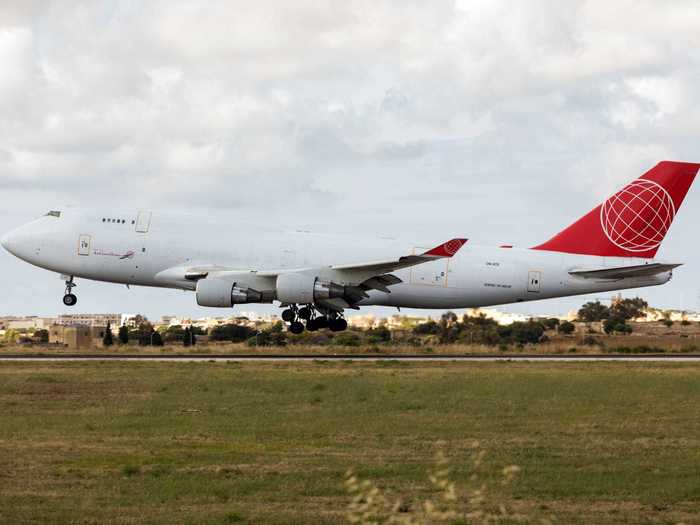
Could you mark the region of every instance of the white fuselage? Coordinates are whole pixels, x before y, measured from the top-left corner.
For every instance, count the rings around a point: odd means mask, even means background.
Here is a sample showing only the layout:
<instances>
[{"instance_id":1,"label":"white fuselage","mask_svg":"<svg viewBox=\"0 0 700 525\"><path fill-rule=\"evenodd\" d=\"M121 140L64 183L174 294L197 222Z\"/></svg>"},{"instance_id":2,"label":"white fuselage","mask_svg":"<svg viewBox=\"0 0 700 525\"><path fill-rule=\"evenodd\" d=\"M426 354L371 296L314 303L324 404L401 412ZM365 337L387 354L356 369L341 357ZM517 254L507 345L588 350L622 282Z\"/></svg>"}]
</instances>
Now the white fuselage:
<instances>
[{"instance_id":1,"label":"white fuselage","mask_svg":"<svg viewBox=\"0 0 700 525\"><path fill-rule=\"evenodd\" d=\"M393 239L357 239L349 236L317 234L305 231L284 231L243 224L209 222L194 217L154 212L113 212L70 209L61 210L60 217L44 216L13 231L3 238L3 245L16 256L37 266L69 276L123 284L192 289L192 284L166 280L162 277L170 268L218 265L243 271L303 268L320 268L334 264L348 264L421 252L431 245ZM569 272L575 269L593 269L641 264L651 260L577 255L539 250L477 246L467 243L456 255L392 272L403 281L392 286L390 295L373 289L360 304L442 309L485 306L663 284L671 278L671 271L648 277L595 280L572 276Z\"/></svg>"}]
</instances>

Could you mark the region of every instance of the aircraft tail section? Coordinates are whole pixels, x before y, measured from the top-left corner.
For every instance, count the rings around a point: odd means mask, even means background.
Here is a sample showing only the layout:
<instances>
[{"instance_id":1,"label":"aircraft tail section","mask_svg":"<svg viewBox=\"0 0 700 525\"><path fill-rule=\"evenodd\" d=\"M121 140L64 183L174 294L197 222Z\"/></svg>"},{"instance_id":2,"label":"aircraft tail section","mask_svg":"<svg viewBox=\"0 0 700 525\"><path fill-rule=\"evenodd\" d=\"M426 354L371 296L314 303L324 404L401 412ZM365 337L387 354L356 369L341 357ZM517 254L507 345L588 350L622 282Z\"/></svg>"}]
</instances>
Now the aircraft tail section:
<instances>
[{"instance_id":1,"label":"aircraft tail section","mask_svg":"<svg viewBox=\"0 0 700 525\"><path fill-rule=\"evenodd\" d=\"M629 184L577 221L544 243L532 249L569 253L602 256L654 258L700 167L698 163L662 161L639 178Z\"/></svg>"}]
</instances>

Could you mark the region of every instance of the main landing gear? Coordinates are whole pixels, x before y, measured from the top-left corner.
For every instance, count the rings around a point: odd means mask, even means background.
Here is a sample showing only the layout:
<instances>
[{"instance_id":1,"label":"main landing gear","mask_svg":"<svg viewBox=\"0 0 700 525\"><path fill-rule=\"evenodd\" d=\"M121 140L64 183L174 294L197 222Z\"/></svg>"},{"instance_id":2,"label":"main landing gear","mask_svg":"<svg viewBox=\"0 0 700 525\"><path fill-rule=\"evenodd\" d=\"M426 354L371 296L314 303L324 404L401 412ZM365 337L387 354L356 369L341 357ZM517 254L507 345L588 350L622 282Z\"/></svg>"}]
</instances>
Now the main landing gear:
<instances>
[{"instance_id":1,"label":"main landing gear","mask_svg":"<svg viewBox=\"0 0 700 525\"><path fill-rule=\"evenodd\" d=\"M303 332L305 327L307 331L316 331L320 329L328 328L334 332L344 331L347 327L347 322L340 313L328 310L324 311L312 305L307 305L300 307L296 305L290 305L287 309L283 310L281 317L285 322L290 323L288 328L291 333L295 334L299 334Z\"/></svg>"},{"instance_id":2,"label":"main landing gear","mask_svg":"<svg viewBox=\"0 0 700 525\"><path fill-rule=\"evenodd\" d=\"M65 282L66 286L65 293L63 297L63 301L64 305L69 306L74 306L77 302L77 296L72 293L72 289L77 285L74 281L74 277L70 276Z\"/></svg>"}]
</instances>

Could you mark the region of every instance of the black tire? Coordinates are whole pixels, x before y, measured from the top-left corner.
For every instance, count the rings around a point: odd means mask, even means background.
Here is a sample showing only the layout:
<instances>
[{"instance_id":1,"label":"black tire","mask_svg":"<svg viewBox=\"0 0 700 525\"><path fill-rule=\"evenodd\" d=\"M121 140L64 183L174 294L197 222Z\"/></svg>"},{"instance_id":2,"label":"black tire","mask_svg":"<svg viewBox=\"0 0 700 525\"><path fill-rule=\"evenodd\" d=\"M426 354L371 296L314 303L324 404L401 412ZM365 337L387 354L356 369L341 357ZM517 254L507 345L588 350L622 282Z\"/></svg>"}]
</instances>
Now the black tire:
<instances>
[{"instance_id":1,"label":"black tire","mask_svg":"<svg viewBox=\"0 0 700 525\"><path fill-rule=\"evenodd\" d=\"M312 309L307 306L303 306L305 307L300 308L298 312L299 319L300 318L304 320L308 320L310 319L312 314Z\"/></svg>"},{"instance_id":2,"label":"black tire","mask_svg":"<svg viewBox=\"0 0 700 525\"><path fill-rule=\"evenodd\" d=\"M74 306L77 302L77 296L71 293L63 296L63 301L64 305L69 306Z\"/></svg>"},{"instance_id":3,"label":"black tire","mask_svg":"<svg viewBox=\"0 0 700 525\"><path fill-rule=\"evenodd\" d=\"M301 322L297 321L293 321L289 327L289 331L293 334L297 334L295 335L301 334L304 330L304 326Z\"/></svg>"},{"instance_id":4,"label":"black tire","mask_svg":"<svg viewBox=\"0 0 700 525\"><path fill-rule=\"evenodd\" d=\"M315 319L309 319L306 324L306 329L309 331L315 331L319 329L319 327L317 323L317 318L313 318Z\"/></svg>"},{"instance_id":5,"label":"black tire","mask_svg":"<svg viewBox=\"0 0 700 525\"><path fill-rule=\"evenodd\" d=\"M327 328L329 325L329 321L327 317L325 316L320 316L315 319L315 322L318 329L320 329Z\"/></svg>"},{"instance_id":6,"label":"black tire","mask_svg":"<svg viewBox=\"0 0 700 525\"><path fill-rule=\"evenodd\" d=\"M295 319L295 315L293 310L291 309L286 309L282 311L281 318L286 322L293 322Z\"/></svg>"},{"instance_id":7,"label":"black tire","mask_svg":"<svg viewBox=\"0 0 700 525\"><path fill-rule=\"evenodd\" d=\"M329 326L330 330L334 332L338 332L343 331L347 329L347 322L346 320L342 318L337 318L339 319L334 319L329 322Z\"/></svg>"}]
</instances>

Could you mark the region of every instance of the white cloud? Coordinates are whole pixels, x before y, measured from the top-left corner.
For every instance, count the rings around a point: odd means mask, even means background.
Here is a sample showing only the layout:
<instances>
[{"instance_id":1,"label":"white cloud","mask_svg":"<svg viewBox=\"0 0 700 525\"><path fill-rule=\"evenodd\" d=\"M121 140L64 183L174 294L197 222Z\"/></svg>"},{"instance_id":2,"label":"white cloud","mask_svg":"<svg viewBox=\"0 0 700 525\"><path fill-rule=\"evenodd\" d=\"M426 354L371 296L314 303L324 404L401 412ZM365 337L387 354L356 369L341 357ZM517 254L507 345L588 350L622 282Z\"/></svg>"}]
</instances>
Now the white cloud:
<instances>
[{"instance_id":1,"label":"white cloud","mask_svg":"<svg viewBox=\"0 0 700 525\"><path fill-rule=\"evenodd\" d=\"M700 91L700 11L695 2L531 2L274 2L240 3L186 0L162 2L4 2L0 14L0 187L7 195L6 226L50 204L108 199L132 205L231 209L260 220L291 220L328 229L375 231L376 225L397 234L432 238L450 223L471 237L525 244L541 240L601 198L663 157L697 160L700 117L694 95ZM699 215L691 209L683 218L690 225Z\"/></svg>"}]
</instances>

